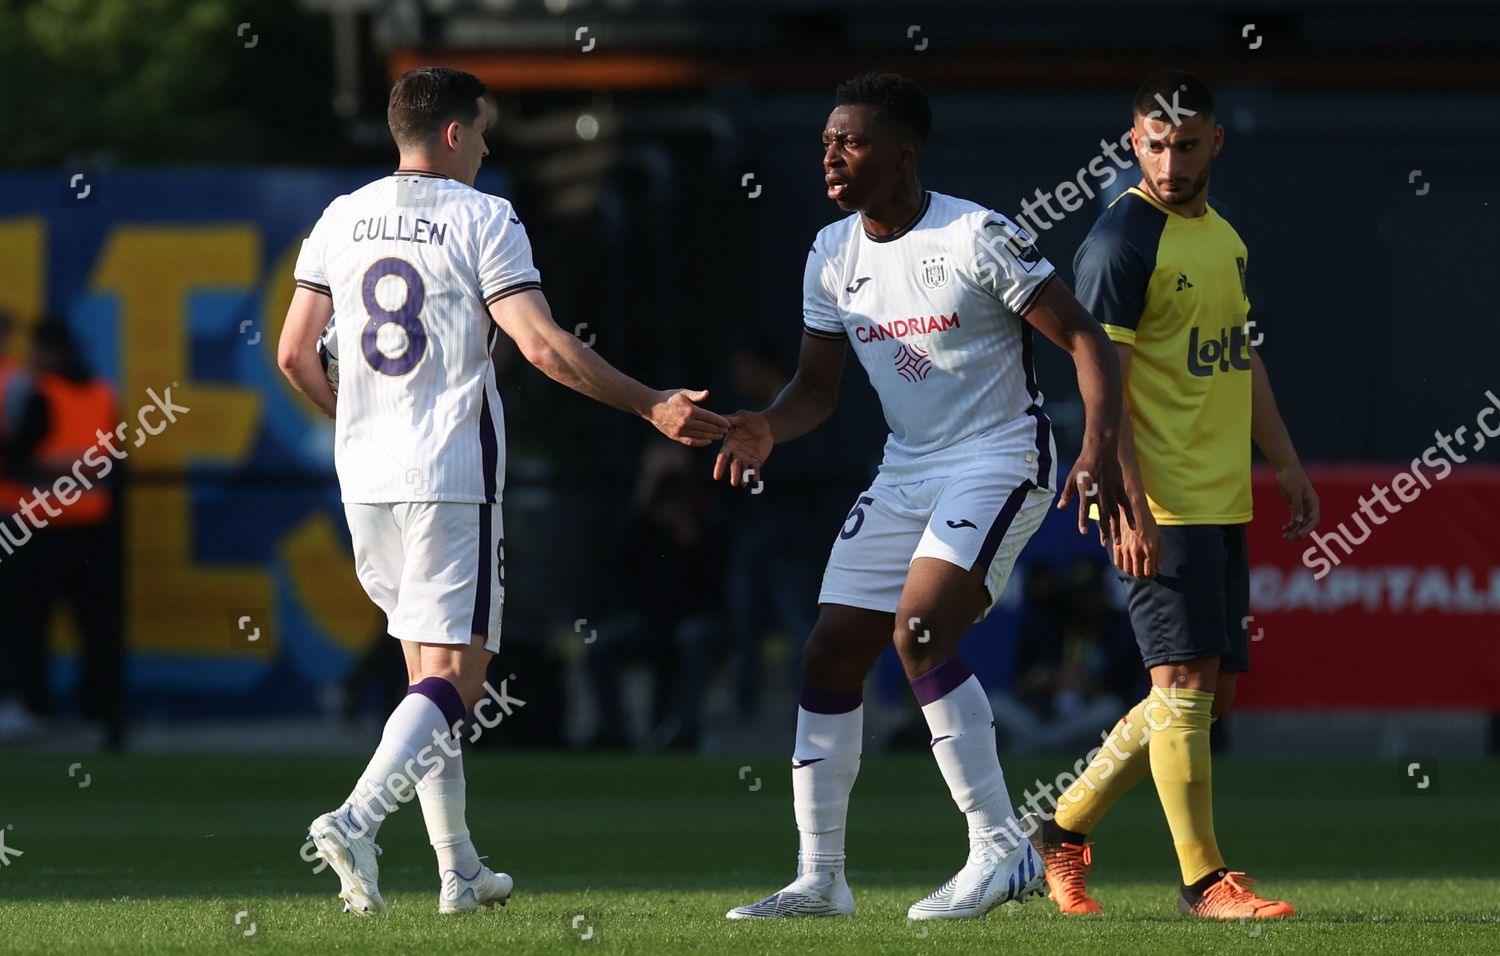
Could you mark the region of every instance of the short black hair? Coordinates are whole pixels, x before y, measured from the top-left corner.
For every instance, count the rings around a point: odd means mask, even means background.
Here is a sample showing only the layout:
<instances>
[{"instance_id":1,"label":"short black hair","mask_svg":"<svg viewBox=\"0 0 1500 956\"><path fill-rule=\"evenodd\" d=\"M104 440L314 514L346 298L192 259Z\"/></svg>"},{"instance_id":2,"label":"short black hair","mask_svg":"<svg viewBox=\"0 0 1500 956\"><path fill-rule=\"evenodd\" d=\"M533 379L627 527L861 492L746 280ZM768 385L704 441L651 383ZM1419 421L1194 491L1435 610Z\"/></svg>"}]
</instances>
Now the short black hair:
<instances>
[{"instance_id":1,"label":"short black hair","mask_svg":"<svg viewBox=\"0 0 1500 956\"><path fill-rule=\"evenodd\" d=\"M849 79L839 85L836 92L835 105L867 105L875 108L881 120L898 125L921 142L925 142L932 126L932 113L927 95L913 80L899 74L868 72Z\"/></svg>"},{"instance_id":2,"label":"short black hair","mask_svg":"<svg viewBox=\"0 0 1500 956\"><path fill-rule=\"evenodd\" d=\"M391 91L388 106L388 123L397 145L404 148L426 146L451 122L473 123L479 112L478 99L488 91L478 78L466 72L440 67L423 67L407 72L398 78Z\"/></svg>"},{"instance_id":3,"label":"short black hair","mask_svg":"<svg viewBox=\"0 0 1500 956\"><path fill-rule=\"evenodd\" d=\"M1180 70L1166 70L1150 77L1141 84L1134 97L1132 123L1136 116L1148 116L1154 111L1170 115L1164 104L1169 104L1179 110L1211 117L1215 109L1213 96L1207 85L1196 75Z\"/></svg>"}]
</instances>

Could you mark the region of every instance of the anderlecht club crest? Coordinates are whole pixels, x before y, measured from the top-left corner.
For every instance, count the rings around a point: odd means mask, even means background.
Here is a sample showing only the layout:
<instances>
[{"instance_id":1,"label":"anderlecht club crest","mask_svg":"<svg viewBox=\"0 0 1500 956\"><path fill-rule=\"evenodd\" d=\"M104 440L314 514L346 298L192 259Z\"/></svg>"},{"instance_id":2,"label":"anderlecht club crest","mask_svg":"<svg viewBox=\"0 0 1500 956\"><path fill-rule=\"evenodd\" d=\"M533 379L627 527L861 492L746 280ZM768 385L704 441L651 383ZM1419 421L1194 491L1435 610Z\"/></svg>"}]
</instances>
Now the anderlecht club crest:
<instances>
[{"instance_id":1,"label":"anderlecht club crest","mask_svg":"<svg viewBox=\"0 0 1500 956\"><path fill-rule=\"evenodd\" d=\"M925 288L932 290L946 286L949 280L949 270L944 256L921 259L921 279Z\"/></svg>"}]
</instances>

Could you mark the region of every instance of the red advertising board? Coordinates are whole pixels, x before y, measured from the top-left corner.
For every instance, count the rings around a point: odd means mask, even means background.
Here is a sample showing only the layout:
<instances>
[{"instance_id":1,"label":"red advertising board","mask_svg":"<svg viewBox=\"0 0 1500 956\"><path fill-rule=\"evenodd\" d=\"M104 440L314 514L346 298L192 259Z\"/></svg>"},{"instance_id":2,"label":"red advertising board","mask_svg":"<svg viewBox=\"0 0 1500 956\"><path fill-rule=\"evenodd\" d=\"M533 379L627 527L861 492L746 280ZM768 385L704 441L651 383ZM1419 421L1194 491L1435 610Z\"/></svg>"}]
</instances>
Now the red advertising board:
<instances>
[{"instance_id":1,"label":"red advertising board","mask_svg":"<svg viewBox=\"0 0 1500 956\"><path fill-rule=\"evenodd\" d=\"M1308 471L1322 502L1318 537L1290 543L1279 536L1288 512L1270 468L1257 468L1254 481L1255 521L1250 525L1252 673L1240 681L1236 708L1285 710L1456 709L1500 712L1500 466L1457 465L1440 481L1429 467L1421 470L1429 488L1408 478L1397 485L1408 501L1387 490L1382 504L1375 489L1390 489L1401 465L1321 466Z\"/></svg>"}]
</instances>

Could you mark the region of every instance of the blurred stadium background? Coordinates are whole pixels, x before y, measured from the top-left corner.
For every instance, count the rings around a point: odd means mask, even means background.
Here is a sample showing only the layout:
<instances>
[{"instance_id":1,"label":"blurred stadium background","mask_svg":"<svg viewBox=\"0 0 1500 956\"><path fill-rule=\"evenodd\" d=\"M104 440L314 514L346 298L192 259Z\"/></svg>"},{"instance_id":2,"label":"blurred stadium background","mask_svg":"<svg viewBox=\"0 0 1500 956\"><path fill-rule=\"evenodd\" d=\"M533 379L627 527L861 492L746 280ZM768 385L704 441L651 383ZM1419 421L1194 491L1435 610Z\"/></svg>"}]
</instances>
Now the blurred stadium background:
<instances>
[{"instance_id":1,"label":"blurred stadium background","mask_svg":"<svg viewBox=\"0 0 1500 956\"><path fill-rule=\"evenodd\" d=\"M0 2L0 306L15 321L9 356L24 365L34 327L51 316L71 328L81 358L115 392L121 422L166 390L189 411L129 452L89 563L119 577L118 658L103 639L80 624L110 602L86 585L76 601L46 602L45 657L16 622L43 603L35 589L10 589L0 618L6 664L0 742L12 750L119 744L131 752L368 749L400 687L400 654L357 585L332 468L330 428L283 381L274 364L298 244L328 201L394 167L383 115L389 80L429 62L476 72L500 107L480 188L509 196L526 215L545 289L560 323L653 385L711 389L718 410L762 406L791 372L799 331L802 265L811 236L838 211L824 197L815 146L837 81L867 68L915 76L934 97L923 184L1013 214L1037 192L1074 178L1128 124L1128 102L1137 82L1158 68L1198 71L1216 89L1225 153L1217 160L1212 191L1234 211L1250 250L1253 314L1285 418L1323 498L1322 532L1347 520L1372 482L1385 484L1457 426L1474 425L1500 388L1492 337L1500 160L1500 14L1449 3L305 0L93 3L80 0ZM499 354L510 446L504 646L494 666L526 704L485 740L505 747L678 749L713 754L784 752L794 716L797 648L808 630L827 544L878 461L885 427L867 384L851 369L837 414L815 437L777 449L760 495L739 494L708 482L712 452L685 453L642 425L560 389L509 352ZM1293 545L1278 539L1284 509L1270 475L1258 476L1252 534L1255 661L1219 745L1237 755L1360 757L1389 763L1392 789L1410 760L1490 756L1500 712L1500 443L1467 453L1448 478L1374 531L1334 572L1316 582ZM1002 752L1073 754L1110 724L1144 678L1102 550L1070 529L1068 515L1049 520L1024 556L1001 607L966 638L965 653L997 699ZM875 745L896 748L926 740L893 659L866 696L880 702ZM1040 375L1062 454L1071 459L1082 423L1069 363L1044 349ZM1041 237L1041 248L1071 281L1071 258L1107 197L1088 201ZM122 675L118 727L96 698ZM22 573L27 548L0 555L0 577ZM89 640L103 641L99 669L83 665Z\"/></svg>"}]
</instances>

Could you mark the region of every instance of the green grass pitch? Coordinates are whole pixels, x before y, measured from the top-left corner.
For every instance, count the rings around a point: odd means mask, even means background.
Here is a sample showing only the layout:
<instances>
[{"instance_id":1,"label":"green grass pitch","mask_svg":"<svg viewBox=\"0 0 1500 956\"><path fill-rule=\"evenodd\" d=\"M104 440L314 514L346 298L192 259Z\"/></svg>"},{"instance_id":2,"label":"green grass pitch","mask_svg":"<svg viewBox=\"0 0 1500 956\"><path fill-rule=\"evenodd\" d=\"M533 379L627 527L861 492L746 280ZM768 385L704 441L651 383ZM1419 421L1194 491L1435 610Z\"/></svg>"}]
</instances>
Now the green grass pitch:
<instances>
[{"instance_id":1,"label":"green grass pitch","mask_svg":"<svg viewBox=\"0 0 1500 956\"><path fill-rule=\"evenodd\" d=\"M922 754L872 755L865 761L851 807L849 873L860 911L853 921L725 922L724 910L772 892L792 876L795 843L786 755L731 759L485 753L468 758L469 820L481 853L517 879L509 906L454 919L437 916L435 863L414 801L382 828L382 886L392 911L388 918L363 920L341 914L332 872L315 873L298 857L308 820L341 801L364 758L10 755L0 756L0 824L8 852L0 872L0 952L575 953L1069 953L1081 946L1100 953L1500 953L1500 870L1496 863L1500 763L1444 763L1435 794L1403 794L1396 763L1216 761L1217 830L1230 862L1300 910L1293 920L1256 925L1187 921L1175 913L1176 869L1165 824L1149 784L1126 796L1096 832L1095 892L1107 909L1103 917L1062 918L1045 899L1001 908L982 921L909 925L904 910L957 869L965 852L963 829L934 765ZM1008 762L1012 794L1065 768L1062 759Z\"/></svg>"}]
</instances>

